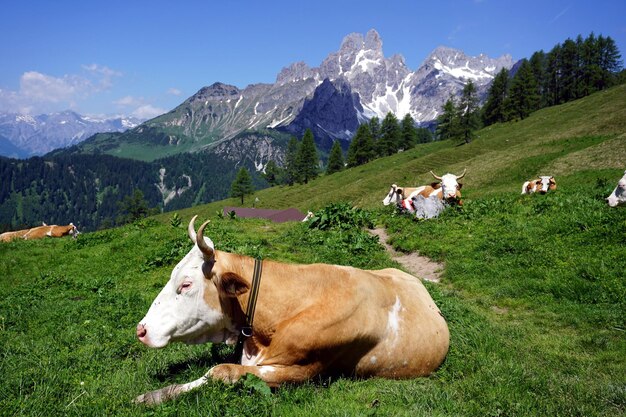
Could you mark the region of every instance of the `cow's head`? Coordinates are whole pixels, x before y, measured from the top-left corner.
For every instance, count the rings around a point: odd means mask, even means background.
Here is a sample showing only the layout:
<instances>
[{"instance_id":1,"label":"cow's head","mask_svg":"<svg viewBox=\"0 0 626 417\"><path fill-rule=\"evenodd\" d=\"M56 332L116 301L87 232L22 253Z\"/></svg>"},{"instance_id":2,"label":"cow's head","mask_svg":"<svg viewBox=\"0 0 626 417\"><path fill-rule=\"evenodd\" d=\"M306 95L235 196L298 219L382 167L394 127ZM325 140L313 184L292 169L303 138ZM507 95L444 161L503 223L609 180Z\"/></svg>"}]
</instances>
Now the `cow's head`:
<instances>
[{"instance_id":1,"label":"cow's head","mask_svg":"<svg viewBox=\"0 0 626 417\"><path fill-rule=\"evenodd\" d=\"M556 182L553 176L540 176L536 184L537 188L537 192L544 194L548 192L549 190L553 192L556 188Z\"/></svg>"},{"instance_id":2,"label":"cow's head","mask_svg":"<svg viewBox=\"0 0 626 417\"><path fill-rule=\"evenodd\" d=\"M208 221L201 226L196 234L194 226L195 216L188 225L188 237L194 242L194 246L172 271L170 279L155 299L146 315L137 326L137 335L140 341L150 347L163 347L173 341L180 341L190 344L212 342L232 341L235 331L232 327L230 319L222 310L220 296L217 286L217 278L212 270L216 260L213 243L210 239L203 236L203 232Z\"/></svg>"},{"instance_id":3,"label":"cow's head","mask_svg":"<svg viewBox=\"0 0 626 417\"><path fill-rule=\"evenodd\" d=\"M70 229L68 234L72 236L73 238L77 238L78 234L80 234L80 233L77 228L72 222L69 223Z\"/></svg>"},{"instance_id":4,"label":"cow's head","mask_svg":"<svg viewBox=\"0 0 626 417\"><path fill-rule=\"evenodd\" d=\"M438 176L430 170L431 175L439 181L438 185L433 184L433 187L440 186L442 189L442 198L449 202L456 201L460 201L461 196L460 189L462 188L462 184L458 183L459 179L463 178L466 173L465 169L462 174L458 176L453 174L448 173L442 176Z\"/></svg>"},{"instance_id":5,"label":"cow's head","mask_svg":"<svg viewBox=\"0 0 626 417\"><path fill-rule=\"evenodd\" d=\"M606 198L607 202L610 207L615 207L619 205L626 205L626 170L623 177L619 180L617 185L613 192Z\"/></svg>"},{"instance_id":6,"label":"cow's head","mask_svg":"<svg viewBox=\"0 0 626 417\"><path fill-rule=\"evenodd\" d=\"M389 192L383 201L383 204L386 206L393 203L400 203L402 200L402 193L403 195L402 189L397 186L396 184L392 184Z\"/></svg>"}]
</instances>

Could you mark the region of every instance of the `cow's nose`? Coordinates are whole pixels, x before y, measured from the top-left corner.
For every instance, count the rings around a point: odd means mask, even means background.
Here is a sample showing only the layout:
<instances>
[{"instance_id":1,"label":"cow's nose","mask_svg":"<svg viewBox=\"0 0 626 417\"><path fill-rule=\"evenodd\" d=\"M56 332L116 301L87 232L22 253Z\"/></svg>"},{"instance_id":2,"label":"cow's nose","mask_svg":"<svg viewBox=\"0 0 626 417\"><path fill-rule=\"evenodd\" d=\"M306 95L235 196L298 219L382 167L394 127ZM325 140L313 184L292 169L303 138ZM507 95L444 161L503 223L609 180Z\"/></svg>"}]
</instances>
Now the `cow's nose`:
<instances>
[{"instance_id":1,"label":"cow's nose","mask_svg":"<svg viewBox=\"0 0 626 417\"><path fill-rule=\"evenodd\" d=\"M141 339L142 338L147 334L147 331L144 325L140 323L140 324L137 325L136 334L137 332L137 337Z\"/></svg>"}]
</instances>

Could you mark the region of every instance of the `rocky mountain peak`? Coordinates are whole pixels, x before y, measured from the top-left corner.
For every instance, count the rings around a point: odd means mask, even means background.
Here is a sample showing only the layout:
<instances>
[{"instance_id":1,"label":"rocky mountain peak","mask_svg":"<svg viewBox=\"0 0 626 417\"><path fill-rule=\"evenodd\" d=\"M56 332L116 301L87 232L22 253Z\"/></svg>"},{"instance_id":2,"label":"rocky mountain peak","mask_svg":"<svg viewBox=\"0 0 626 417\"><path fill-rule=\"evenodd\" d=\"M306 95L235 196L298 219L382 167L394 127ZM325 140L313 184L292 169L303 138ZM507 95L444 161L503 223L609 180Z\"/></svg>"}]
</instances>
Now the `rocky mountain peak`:
<instances>
[{"instance_id":1,"label":"rocky mountain peak","mask_svg":"<svg viewBox=\"0 0 626 417\"><path fill-rule=\"evenodd\" d=\"M296 62L287 67L284 67L277 76L276 81L277 84L282 85L288 83L302 80L313 77L315 76L315 72L304 62L300 61L301 62Z\"/></svg>"},{"instance_id":2,"label":"rocky mountain peak","mask_svg":"<svg viewBox=\"0 0 626 417\"><path fill-rule=\"evenodd\" d=\"M201 88L198 92L187 100L191 102L198 101L208 101L206 100L218 101L235 97L239 96L241 92L236 86L216 82L210 86Z\"/></svg>"}]
</instances>

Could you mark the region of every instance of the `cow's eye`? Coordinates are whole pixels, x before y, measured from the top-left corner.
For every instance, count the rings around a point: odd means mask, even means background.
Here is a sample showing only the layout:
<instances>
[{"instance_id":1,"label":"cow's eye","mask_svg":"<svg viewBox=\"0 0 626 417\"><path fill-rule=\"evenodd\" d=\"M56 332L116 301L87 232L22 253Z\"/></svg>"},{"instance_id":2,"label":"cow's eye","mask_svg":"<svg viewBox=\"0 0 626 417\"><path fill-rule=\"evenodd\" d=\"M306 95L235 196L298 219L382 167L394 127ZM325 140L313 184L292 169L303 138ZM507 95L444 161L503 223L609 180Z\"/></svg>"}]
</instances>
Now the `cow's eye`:
<instances>
[{"instance_id":1,"label":"cow's eye","mask_svg":"<svg viewBox=\"0 0 626 417\"><path fill-rule=\"evenodd\" d=\"M184 281L179 287L177 293L180 294L180 293L188 291L191 287L192 286L191 282L187 281Z\"/></svg>"}]
</instances>

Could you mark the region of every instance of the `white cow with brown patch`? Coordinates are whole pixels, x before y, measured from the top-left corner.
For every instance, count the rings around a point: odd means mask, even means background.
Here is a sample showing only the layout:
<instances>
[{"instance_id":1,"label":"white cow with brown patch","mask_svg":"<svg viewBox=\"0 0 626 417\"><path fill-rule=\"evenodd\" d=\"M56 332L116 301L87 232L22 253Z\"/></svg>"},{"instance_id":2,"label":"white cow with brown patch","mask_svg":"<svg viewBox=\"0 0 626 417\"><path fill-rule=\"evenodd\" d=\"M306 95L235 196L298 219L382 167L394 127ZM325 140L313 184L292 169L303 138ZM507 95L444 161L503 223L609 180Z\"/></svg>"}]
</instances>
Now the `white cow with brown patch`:
<instances>
[{"instance_id":1,"label":"white cow with brown patch","mask_svg":"<svg viewBox=\"0 0 626 417\"><path fill-rule=\"evenodd\" d=\"M394 268L372 271L343 266L321 264L297 265L264 260L259 286L251 288L255 260L249 257L216 250L212 242L203 235L207 221L195 233L194 218L189 222L188 235L195 245L174 269L168 282L155 299L146 315L137 325L137 335L140 341L150 347L160 348L176 341L187 343L235 343L246 324L246 311L251 293L258 289L251 336L245 339L242 356L237 363L215 365L202 377L187 384L173 385L138 396L135 401L141 403L159 403L213 380L233 382L250 372L272 386L305 381L318 375L347 375L361 377L412 378L431 374L442 363L448 351L449 334L446 322L424 286L417 278Z\"/></svg>"},{"instance_id":2,"label":"white cow with brown patch","mask_svg":"<svg viewBox=\"0 0 626 417\"><path fill-rule=\"evenodd\" d=\"M48 225L44 222L42 226L10 232L6 232L0 235L0 241L4 241L7 242L16 239L26 239L24 240L41 239L47 237L62 237L70 234L75 239L79 233L79 232L75 225L71 224L62 226L54 225Z\"/></svg>"},{"instance_id":3,"label":"white cow with brown patch","mask_svg":"<svg viewBox=\"0 0 626 417\"><path fill-rule=\"evenodd\" d=\"M624 171L624 176L619 180L617 185L613 191L606 199L609 206L612 207L622 206L626 205L626 171Z\"/></svg>"},{"instance_id":4,"label":"white cow with brown patch","mask_svg":"<svg viewBox=\"0 0 626 417\"><path fill-rule=\"evenodd\" d=\"M456 175L448 173L442 176L438 176L431 170L430 174L439 181L417 187L400 187L393 183L391 189L383 201L384 206L395 202L400 208L413 212L410 207L412 203L411 199L420 195L426 198L434 196L450 204L455 204L462 205L461 194L460 190L463 185L457 182L465 176L466 170L460 175Z\"/></svg>"},{"instance_id":5,"label":"white cow with brown patch","mask_svg":"<svg viewBox=\"0 0 626 417\"><path fill-rule=\"evenodd\" d=\"M537 193L544 194L550 191L554 191L557 187L556 182L553 176L541 176L537 179L526 181L523 185L521 194L528 194Z\"/></svg>"}]
</instances>

